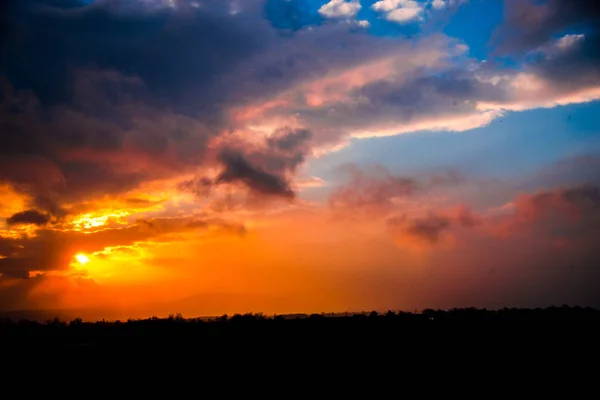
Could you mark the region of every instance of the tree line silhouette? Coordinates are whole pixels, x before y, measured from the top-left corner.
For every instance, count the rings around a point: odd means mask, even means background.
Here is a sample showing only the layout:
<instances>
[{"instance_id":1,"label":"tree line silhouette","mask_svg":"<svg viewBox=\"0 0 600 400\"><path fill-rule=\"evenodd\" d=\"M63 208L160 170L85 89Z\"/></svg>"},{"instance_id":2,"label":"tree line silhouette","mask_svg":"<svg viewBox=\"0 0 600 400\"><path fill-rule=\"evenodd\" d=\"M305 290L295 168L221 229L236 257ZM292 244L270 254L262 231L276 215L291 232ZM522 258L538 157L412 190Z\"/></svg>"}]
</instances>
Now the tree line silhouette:
<instances>
[{"instance_id":1,"label":"tree line silhouette","mask_svg":"<svg viewBox=\"0 0 600 400\"><path fill-rule=\"evenodd\" d=\"M444 310L427 309L420 312L399 312L344 314L302 314L267 316L259 313L208 318L185 318L180 313L164 318L132 319L125 321L85 321L79 318L67 322L57 318L42 322L26 320L0 319L0 353L5 361L19 360L31 367L38 361L59 360L73 356L69 364L71 369L91 370L102 366L114 376L130 377L133 371L143 370L164 373L191 369L202 376L243 376L251 372L260 374L267 366L269 371L284 374L288 371L305 368L328 375L335 371L369 371L375 368L430 373L433 367L445 374L467 364L473 367L487 365L502 369L509 365L512 373L518 367L528 374L532 365L583 365L580 360L589 359L600 353L600 311L588 308L562 306L542 309L509 309L491 310L471 308Z\"/></svg>"},{"instance_id":2,"label":"tree line silhouette","mask_svg":"<svg viewBox=\"0 0 600 400\"><path fill-rule=\"evenodd\" d=\"M67 347L86 346L97 346L107 342L113 346L123 342L143 343L144 341L169 340L175 343L192 343L199 345L206 343L264 342L289 341L322 341L338 337L357 340L365 338L383 340L409 335L415 336L469 329L495 331L525 327L529 330L547 326L551 324L573 327L583 324L600 326L600 310L589 308L563 306L556 307L529 309L506 308L498 310L470 308L456 308L448 310L425 309L421 312L398 312L390 311L380 314L376 312L349 314L301 314L266 316L260 313L206 318L184 318L180 313L166 318L130 319L126 321L104 321L88 322L78 318L68 322L55 317L43 323L29 320L16 321L9 318L0 319L0 336L6 339L0 343L14 345Z\"/></svg>"}]
</instances>

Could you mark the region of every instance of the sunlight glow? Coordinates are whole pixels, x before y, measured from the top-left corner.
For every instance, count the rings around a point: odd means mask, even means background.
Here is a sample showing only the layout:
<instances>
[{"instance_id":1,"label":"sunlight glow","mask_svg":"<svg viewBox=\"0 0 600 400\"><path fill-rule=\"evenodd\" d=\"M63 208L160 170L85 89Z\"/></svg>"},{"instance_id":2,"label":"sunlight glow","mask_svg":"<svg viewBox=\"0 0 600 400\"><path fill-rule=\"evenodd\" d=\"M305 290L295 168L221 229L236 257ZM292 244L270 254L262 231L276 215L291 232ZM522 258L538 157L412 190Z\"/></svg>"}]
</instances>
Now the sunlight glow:
<instances>
[{"instance_id":1,"label":"sunlight glow","mask_svg":"<svg viewBox=\"0 0 600 400\"><path fill-rule=\"evenodd\" d=\"M124 224L123 218L124 218L130 215L130 213L126 211L120 211L103 215L99 214L86 214L82 215L77 219L73 221L73 225L80 230L85 229L89 229L99 227L107 224L111 220L115 222L120 224Z\"/></svg>"},{"instance_id":2,"label":"sunlight glow","mask_svg":"<svg viewBox=\"0 0 600 400\"><path fill-rule=\"evenodd\" d=\"M75 257L80 264L82 265L86 265L90 261L88 257L86 255L82 254L77 254Z\"/></svg>"}]
</instances>

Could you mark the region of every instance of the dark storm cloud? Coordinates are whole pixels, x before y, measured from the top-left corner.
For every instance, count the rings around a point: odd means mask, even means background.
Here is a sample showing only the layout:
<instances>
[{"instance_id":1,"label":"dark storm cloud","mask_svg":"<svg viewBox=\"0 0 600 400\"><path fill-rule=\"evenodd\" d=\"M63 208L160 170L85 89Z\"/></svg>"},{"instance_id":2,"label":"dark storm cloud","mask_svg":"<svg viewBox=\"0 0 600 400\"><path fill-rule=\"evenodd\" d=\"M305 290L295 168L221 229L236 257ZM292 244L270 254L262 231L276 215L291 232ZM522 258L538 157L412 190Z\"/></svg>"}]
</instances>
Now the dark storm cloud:
<instances>
[{"instance_id":1,"label":"dark storm cloud","mask_svg":"<svg viewBox=\"0 0 600 400\"><path fill-rule=\"evenodd\" d=\"M567 48L544 52L543 50L538 53L536 58L530 63L530 68L541 76L550 80L561 86L586 85L590 86L600 84L600 29L585 35ZM556 43L554 47L559 47Z\"/></svg>"},{"instance_id":2,"label":"dark storm cloud","mask_svg":"<svg viewBox=\"0 0 600 400\"><path fill-rule=\"evenodd\" d=\"M123 192L148 179L167 177L202 164L208 141L233 124L225 110L277 93L307 78L324 75L333 67L353 65L371 57L382 57L396 46L387 39L377 45L378 38L352 32L343 24L329 24L313 31L301 30L292 35L280 35L269 25L281 20L281 12L293 19L308 13L307 5L299 1L284 5L268 2L252 1L240 3L243 11L232 16L230 1L203 1L200 7L193 7L191 2L177 1L176 8L151 6L146 2L96 2L83 8L74 2L45 2L26 1L13 4L9 18L14 27L5 46L0 71L8 78L1 117L4 135L0 139L0 152L21 159L35 157L38 163L52 165L20 178L39 208L60 210L60 202L75 201L98 194ZM241 182L260 193L291 195L290 176L310 151L306 146L311 136L306 129L291 132L276 133L262 150L232 148L239 156L220 158L227 171L221 182ZM398 115L400 105L392 93L383 94L372 93L375 105L380 94L389 109L374 112L379 115ZM346 110L340 105L343 118L361 124L370 110ZM307 126L324 119L317 111L313 122L309 112L305 119ZM15 181L7 176L14 172L0 171L0 179ZM453 92L451 85L441 85L440 92ZM56 170L52 179L37 176ZM327 118L337 124L335 115Z\"/></svg>"},{"instance_id":3,"label":"dark storm cloud","mask_svg":"<svg viewBox=\"0 0 600 400\"><path fill-rule=\"evenodd\" d=\"M48 223L51 219L50 215L32 209L21 212L15 214L9 217L6 221L9 226L18 225L31 224L40 226Z\"/></svg>"},{"instance_id":4,"label":"dark storm cloud","mask_svg":"<svg viewBox=\"0 0 600 400\"><path fill-rule=\"evenodd\" d=\"M87 6L77 1L25 0L3 5L9 25L4 25L0 78L2 82L0 114L0 181L7 181L34 198L31 205L54 214L64 214L60 203L75 202L101 194L113 194L130 190L145 180L169 177L203 162L208 139L218 133L223 124L220 110L225 96L231 93L217 77L229 71L268 42L268 35L260 32L267 24L243 15L237 16L233 24L227 1L203 1L201 7L194 8L191 2L177 0L175 9L165 6L166 2L120 1L97 1Z\"/></svg>"},{"instance_id":5,"label":"dark storm cloud","mask_svg":"<svg viewBox=\"0 0 600 400\"><path fill-rule=\"evenodd\" d=\"M597 85L600 81L600 3L596 1L578 0L552 0L537 4L530 0L508 0L505 6L505 22L496 32L492 42L500 54L525 54L531 52L536 53L530 68L542 76L555 82L559 85L568 86L575 83L586 85ZM565 42L559 49L557 38L567 34L584 34L576 43L567 46Z\"/></svg>"},{"instance_id":6,"label":"dark storm cloud","mask_svg":"<svg viewBox=\"0 0 600 400\"><path fill-rule=\"evenodd\" d=\"M61 214L61 204L77 202L96 195L116 194L129 190L147 179L160 179L185 170L189 166L203 162L207 141L213 134L197 120L123 96L112 103L102 92L113 84L140 86L135 79L122 76L115 72L95 71L78 72L76 95L86 97L92 104L82 101L78 107L68 107L63 105L41 106L31 94L15 92L8 83L0 109L0 126L3 133L0 137L0 180L14 184L17 190L33 196L33 206L54 214ZM87 113L86 108L95 110Z\"/></svg>"},{"instance_id":7,"label":"dark storm cloud","mask_svg":"<svg viewBox=\"0 0 600 400\"><path fill-rule=\"evenodd\" d=\"M498 45L501 52L520 52L532 50L546 43L557 35L564 34L569 28L582 29L597 28L600 18L600 5L597 1L579 0L549 0L545 2L535 2L531 0L505 0L505 19L503 24L495 33L492 43Z\"/></svg>"},{"instance_id":8,"label":"dark storm cloud","mask_svg":"<svg viewBox=\"0 0 600 400\"><path fill-rule=\"evenodd\" d=\"M61 203L72 203L101 194L115 194L126 191L149 179L159 179L186 172L203 163L208 141L228 128L230 121L223 111L234 105L267 93L280 91L289 82L314 70L324 72L331 61L316 67L310 57L317 36L304 37L293 46L284 45L293 38L279 36L264 18L263 2L256 0L240 3L242 12L233 15L230 1L203 1L199 8L193 2L177 1L175 8L164 6L167 2L132 2L97 1L85 7L78 1L28 1L13 2L7 7L10 30L5 32L0 67L2 86L0 153L0 180L9 182L33 198L32 206L57 215L65 214ZM272 138L268 145L274 154L265 149L258 153L237 149L242 158L222 157L221 162L230 165L222 181L246 181L260 192L274 193L274 188L280 184L284 197L290 194L287 174L303 161L308 150L296 147L310 136L305 130ZM239 180L235 171L247 174Z\"/></svg>"},{"instance_id":9,"label":"dark storm cloud","mask_svg":"<svg viewBox=\"0 0 600 400\"><path fill-rule=\"evenodd\" d=\"M194 193L200 197L206 197L210 192L212 187L224 184L241 184L254 194L266 196L272 196L290 199L296 197L291 180L295 171L304 161L310 150L310 140L312 136L311 131L283 128L278 130L268 137L260 145L244 143L229 144L220 149L216 161L221 165L222 169L216 178L212 179L202 176L190 181L181 182L177 187L182 191Z\"/></svg>"},{"instance_id":10,"label":"dark storm cloud","mask_svg":"<svg viewBox=\"0 0 600 400\"><path fill-rule=\"evenodd\" d=\"M285 197L293 197L294 194L287 181L279 176L265 171L259 167L251 164L241 153L231 150L224 150L219 157L219 161L224 165L224 169L215 180L215 184L241 182L250 189L262 194L269 195L275 195Z\"/></svg>"},{"instance_id":11,"label":"dark storm cloud","mask_svg":"<svg viewBox=\"0 0 600 400\"><path fill-rule=\"evenodd\" d=\"M66 10L56 6L57 2L25 0L13 5L9 18L15 27L4 49L6 58L1 70L17 88L31 88L43 104L71 100L73 93L73 72L79 69L93 67L116 70L125 75L137 76L147 84L151 94L168 98L170 106L195 114L202 112L206 118L218 102L222 91L206 90L217 81L216 77L233 68L259 50L263 45L260 32L263 26L242 16L233 22L226 1L209 1L196 8L189 6L190 2L180 2L177 10L165 7L146 13L144 2L96 2L89 6ZM193 110L189 103L194 100ZM202 90L202 97L196 94Z\"/></svg>"},{"instance_id":12,"label":"dark storm cloud","mask_svg":"<svg viewBox=\"0 0 600 400\"><path fill-rule=\"evenodd\" d=\"M281 128L276 131L266 139L266 147L256 149L248 154L254 161L268 170L281 174L292 173L303 163L311 151L311 144L312 134L309 130L303 129L297 129Z\"/></svg>"}]
</instances>

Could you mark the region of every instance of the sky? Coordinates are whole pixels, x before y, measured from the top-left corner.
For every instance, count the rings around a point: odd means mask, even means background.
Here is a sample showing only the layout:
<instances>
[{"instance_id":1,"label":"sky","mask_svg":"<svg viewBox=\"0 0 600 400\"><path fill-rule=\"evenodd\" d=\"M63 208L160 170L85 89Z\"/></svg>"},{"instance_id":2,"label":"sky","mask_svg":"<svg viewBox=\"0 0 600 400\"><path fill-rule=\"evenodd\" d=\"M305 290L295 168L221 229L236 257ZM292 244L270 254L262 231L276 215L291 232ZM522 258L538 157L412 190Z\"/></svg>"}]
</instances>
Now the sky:
<instances>
[{"instance_id":1,"label":"sky","mask_svg":"<svg viewBox=\"0 0 600 400\"><path fill-rule=\"evenodd\" d=\"M72 309L94 311L97 319L114 311L131 318L180 312L187 316L245 313L327 312L467 307L543 307L563 304L600 307L600 4L583 0L21 0L2 2L0 44L0 311Z\"/></svg>"}]
</instances>

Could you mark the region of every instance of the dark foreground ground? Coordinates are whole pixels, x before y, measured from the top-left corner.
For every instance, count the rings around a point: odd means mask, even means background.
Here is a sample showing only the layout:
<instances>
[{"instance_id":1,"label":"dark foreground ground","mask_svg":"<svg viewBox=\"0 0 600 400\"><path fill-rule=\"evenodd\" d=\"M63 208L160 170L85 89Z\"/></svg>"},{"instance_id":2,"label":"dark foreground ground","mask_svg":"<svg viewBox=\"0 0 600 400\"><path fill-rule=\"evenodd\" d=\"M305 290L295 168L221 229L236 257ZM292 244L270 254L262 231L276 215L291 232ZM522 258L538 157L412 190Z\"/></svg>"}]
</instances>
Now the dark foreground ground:
<instances>
[{"instance_id":1,"label":"dark foreground ground","mask_svg":"<svg viewBox=\"0 0 600 400\"><path fill-rule=\"evenodd\" d=\"M401 347L405 350L430 350L453 347L453 343L481 346L482 351L492 351L506 345L554 346L568 348L585 344L596 346L585 341L595 336L594 342L600 342L600 311L588 308L562 306L543 309L519 309L485 310L474 309L426 310L421 313L369 313L344 316L307 315L266 317L260 314L225 316L208 319L187 319L179 315L167 317L122 321L85 322L80 319L65 321L56 318L43 322L8 319L0 320L0 351L56 351L85 354L97 352L110 352L125 349L170 353L175 350L200 351L204 353L259 350L263 352L293 352L297 349L342 350L349 344L355 352L380 353Z\"/></svg>"},{"instance_id":2,"label":"dark foreground ground","mask_svg":"<svg viewBox=\"0 0 600 400\"><path fill-rule=\"evenodd\" d=\"M187 319L178 316L121 322L93 322L51 320L46 323L4 320L0 324L0 352L3 366L18 371L17 364L29 376L36 376L36 371L47 374L69 370L98 377L96 370L100 369L104 380L113 375L130 380L149 379L147 374L186 376L191 373L201 380L211 376L227 377L256 375L261 382L282 375L291 376L325 374L334 382L357 375L372 374L379 376L377 383L386 376L416 376L430 381L441 375L462 374L465 380L479 373L493 378L497 384L523 373L531 383L538 379L559 383L576 376L580 382L597 382L600 375L600 311L581 308L558 307L548 309L491 311L471 309L444 311L427 310L419 314L403 313L371 314L342 317L309 316L305 318L267 318L260 315L239 315L211 320Z\"/></svg>"}]
</instances>

